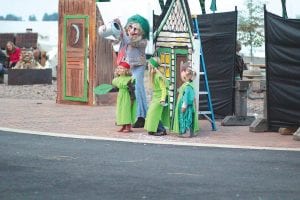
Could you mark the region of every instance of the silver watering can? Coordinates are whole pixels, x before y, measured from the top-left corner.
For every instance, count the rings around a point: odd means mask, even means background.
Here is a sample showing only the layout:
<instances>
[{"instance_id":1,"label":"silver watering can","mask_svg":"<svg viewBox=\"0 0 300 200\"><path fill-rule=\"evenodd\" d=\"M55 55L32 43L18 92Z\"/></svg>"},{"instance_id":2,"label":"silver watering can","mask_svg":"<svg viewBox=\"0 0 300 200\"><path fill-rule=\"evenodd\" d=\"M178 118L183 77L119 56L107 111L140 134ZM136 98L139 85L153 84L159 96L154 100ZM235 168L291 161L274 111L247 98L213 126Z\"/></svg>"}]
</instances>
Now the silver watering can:
<instances>
[{"instance_id":1,"label":"silver watering can","mask_svg":"<svg viewBox=\"0 0 300 200\"><path fill-rule=\"evenodd\" d=\"M101 37L108 38L106 37L113 36L114 38L115 39L119 39L122 31L122 28L120 24L114 21L112 21L108 23L107 26L105 25L100 26L98 30L98 34L99 33Z\"/></svg>"}]
</instances>

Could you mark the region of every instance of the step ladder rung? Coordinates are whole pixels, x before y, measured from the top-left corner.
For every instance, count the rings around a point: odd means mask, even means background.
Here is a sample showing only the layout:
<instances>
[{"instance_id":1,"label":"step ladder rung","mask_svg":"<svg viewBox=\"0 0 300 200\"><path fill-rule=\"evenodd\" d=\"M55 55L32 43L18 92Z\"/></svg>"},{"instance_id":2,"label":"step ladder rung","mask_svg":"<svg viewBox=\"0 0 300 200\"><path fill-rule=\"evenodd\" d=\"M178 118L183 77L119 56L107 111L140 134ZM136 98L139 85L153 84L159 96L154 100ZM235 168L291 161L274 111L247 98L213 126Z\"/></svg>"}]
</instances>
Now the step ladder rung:
<instances>
[{"instance_id":1,"label":"step ladder rung","mask_svg":"<svg viewBox=\"0 0 300 200\"><path fill-rule=\"evenodd\" d=\"M209 93L206 91L199 91L200 96L201 95L205 95Z\"/></svg>"},{"instance_id":2,"label":"step ladder rung","mask_svg":"<svg viewBox=\"0 0 300 200\"><path fill-rule=\"evenodd\" d=\"M207 115L207 114L211 114L213 112L209 111L199 111L198 114Z\"/></svg>"}]
</instances>

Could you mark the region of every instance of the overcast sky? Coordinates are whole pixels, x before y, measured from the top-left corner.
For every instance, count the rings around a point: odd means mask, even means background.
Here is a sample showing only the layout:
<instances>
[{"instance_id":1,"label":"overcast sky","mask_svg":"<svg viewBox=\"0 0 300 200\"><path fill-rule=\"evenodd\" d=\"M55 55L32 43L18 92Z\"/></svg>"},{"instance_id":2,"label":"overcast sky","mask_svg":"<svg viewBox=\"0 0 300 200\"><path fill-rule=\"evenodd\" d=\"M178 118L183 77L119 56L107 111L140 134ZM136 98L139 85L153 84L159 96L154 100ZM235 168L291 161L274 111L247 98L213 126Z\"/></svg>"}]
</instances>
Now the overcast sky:
<instances>
[{"instance_id":1,"label":"overcast sky","mask_svg":"<svg viewBox=\"0 0 300 200\"><path fill-rule=\"evenodd\" d=\"M28 20L29 15L35 14L37 18L40 21L45 13L51 14L58 11L58 0L0 0L0 15L5 16L10 13L14 14L17 16L21 16L24 20ZM98 3L101 9L100 9L103 14L107 12L111 14L112 9L104 9L113 7L116 17L120 17L138 13L147 13L147 14L152 12L149 6L158 10L159 8L158 0L111 0L111 3ZM217 12L233 11L236 5L239 11L240 10L244 9L244 2L247 0L216 0L217 4ZM299 0L286 0L287 4L287 8L288 16L292 18L296 18L296 15L300 15L300 11ZM281 0L268 0L270 3L267 4L267 10L281 16ZM189 2L192 14L199 14L200 12L199 0L189 0ZM210 6L211 0L206 0L206 9L209 14L210 12L209 8Z\"/></svg>"},{"instance_id":2,"label":"overcast sky","mask_svg":"<svg viewBox=\"0 0 300 200\"><path fill-rule=\"evenodd\" d=\"M1 16L5 16L8 14L13 14L17 16L21 16L24 20L28 20L29 15L35 15L39 21L40 20L41 20L45 12L46 13L51 14L55 12L58 12L58 0L0 0L0 14Z\"/></svg>"}]
</instances>

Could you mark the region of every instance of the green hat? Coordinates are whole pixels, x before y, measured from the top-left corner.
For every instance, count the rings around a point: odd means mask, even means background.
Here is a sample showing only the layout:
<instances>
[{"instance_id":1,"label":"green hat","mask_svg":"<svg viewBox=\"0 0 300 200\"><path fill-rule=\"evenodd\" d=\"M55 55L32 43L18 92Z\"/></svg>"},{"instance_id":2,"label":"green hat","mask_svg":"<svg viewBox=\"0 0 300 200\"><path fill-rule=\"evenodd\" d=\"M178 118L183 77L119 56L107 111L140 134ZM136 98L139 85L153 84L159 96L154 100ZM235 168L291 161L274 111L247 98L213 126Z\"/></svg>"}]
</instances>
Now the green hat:
<instances>
[{"instance_id":1,"label":"green hat","mask_svg":"<svg viewBox=\"0 0 300 200\"><path fill-rule=\"evenodd\" d=\"M136 23L140 24L140 25L144 32L144 34L143 38L149 39L149 34L150 28L148 20L141 16L137 14L132 16L127 20L126 28L129 24L130 23Z\"/></svg>"},{"instance_id":2,"label":"green hat","mask_svg":"<svg viewBox=\"0 0 300 200\"><path fill-rule=\"evenodd\" d=\"M159 67L159 63L152 57L147 61L155 68L158 68Z\"/></svg>"}]
</instances>

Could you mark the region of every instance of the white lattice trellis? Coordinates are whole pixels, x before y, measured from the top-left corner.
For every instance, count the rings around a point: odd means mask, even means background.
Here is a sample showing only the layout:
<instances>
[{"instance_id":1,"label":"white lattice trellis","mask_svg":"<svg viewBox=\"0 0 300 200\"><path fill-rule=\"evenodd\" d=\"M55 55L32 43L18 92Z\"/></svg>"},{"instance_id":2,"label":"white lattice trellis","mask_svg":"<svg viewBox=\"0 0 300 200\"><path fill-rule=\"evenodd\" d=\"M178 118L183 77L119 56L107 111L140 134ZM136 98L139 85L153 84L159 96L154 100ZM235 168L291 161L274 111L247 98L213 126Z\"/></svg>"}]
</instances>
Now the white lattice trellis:
<instances>
[{"instance_id":1,"label":"white lattice trellis","mask_svg":"<svg viewBox=\"0 0 300 200\"><path fill-rule=\"evenodd\" d=\"M173 6L169 17L163 29L164 31L181 32L188 32L188 27L186 21L187 21L181 4L180 1L177 1Z\"/></svg>"}]
</instances>

